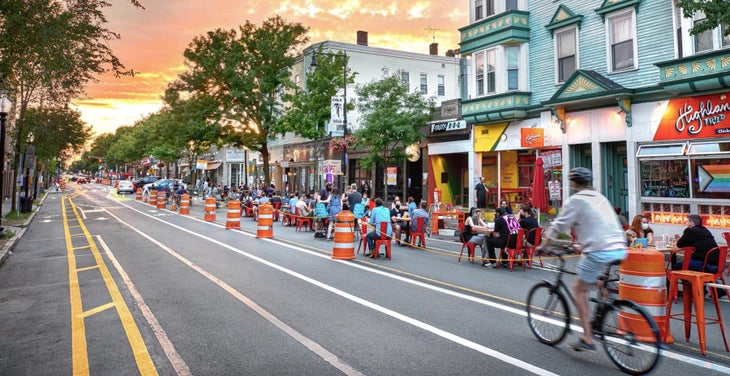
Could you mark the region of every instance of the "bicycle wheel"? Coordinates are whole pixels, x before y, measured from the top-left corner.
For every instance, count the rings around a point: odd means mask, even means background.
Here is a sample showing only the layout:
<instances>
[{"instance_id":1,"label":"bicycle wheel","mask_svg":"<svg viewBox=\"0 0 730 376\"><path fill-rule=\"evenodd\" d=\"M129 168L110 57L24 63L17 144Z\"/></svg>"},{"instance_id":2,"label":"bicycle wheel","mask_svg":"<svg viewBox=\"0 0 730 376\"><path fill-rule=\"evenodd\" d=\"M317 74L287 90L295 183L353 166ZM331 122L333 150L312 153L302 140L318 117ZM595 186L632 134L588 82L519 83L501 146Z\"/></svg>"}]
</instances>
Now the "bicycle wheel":
<instances>
[{"instance_id":1,"label":"bicycle wheel","mask_svg":"<svg viewBox=\"0 0 730 376\"><path fill-rule=\"evenodd\" d=\"M554 285L548 282L544 282L536 285L532 288L528 294L526 309L527 319L531 330L540 342L553 346L561 342L567 334L570 326L570 313L568 304L566 298Z\"/></svg>"},{"instance_id":2,"label":"bicycle wheel","mask_svg":"<svg viewBox=\"0 0 730 376\"><path fill-rule=\"evenodd\" d=\"M603 344L603 346L611 360L624 372L635 375L642 375L654 370L660 358L661 345L660 332L658 326L651 316L649 316L643 308L633 302L625 300L618 300L613 303L604 314L601 326L602 333L596 333Z\"/></svg>"}]
</instances>

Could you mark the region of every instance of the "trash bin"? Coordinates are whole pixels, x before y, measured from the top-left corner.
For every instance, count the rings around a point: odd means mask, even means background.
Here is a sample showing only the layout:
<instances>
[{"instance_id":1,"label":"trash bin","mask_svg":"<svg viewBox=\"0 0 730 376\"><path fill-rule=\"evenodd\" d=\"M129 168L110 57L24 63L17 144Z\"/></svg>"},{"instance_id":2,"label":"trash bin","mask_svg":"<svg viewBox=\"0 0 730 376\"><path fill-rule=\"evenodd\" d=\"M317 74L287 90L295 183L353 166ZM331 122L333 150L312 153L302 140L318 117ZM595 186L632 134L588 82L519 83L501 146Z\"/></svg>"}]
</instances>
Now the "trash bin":
<instances>
[{"instance_id":1,"label":"trash bin","mask_svg":"<svg viewBox=\"0 0 730 376\"><path fill-rule=\"evenodd\" d=\"M30 213L32 210L32 197L20 197L20 212L23 213Z\"/></svg>"}]
</instances>

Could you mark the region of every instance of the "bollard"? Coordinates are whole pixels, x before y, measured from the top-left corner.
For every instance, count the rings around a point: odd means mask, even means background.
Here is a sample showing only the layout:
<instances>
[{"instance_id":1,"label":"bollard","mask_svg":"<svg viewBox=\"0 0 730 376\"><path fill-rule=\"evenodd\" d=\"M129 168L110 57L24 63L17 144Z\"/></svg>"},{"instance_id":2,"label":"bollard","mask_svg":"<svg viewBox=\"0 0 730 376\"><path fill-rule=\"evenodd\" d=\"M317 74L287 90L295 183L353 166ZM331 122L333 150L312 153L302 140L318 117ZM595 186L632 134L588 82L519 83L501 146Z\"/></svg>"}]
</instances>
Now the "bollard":
<instances>
[{"instance_id":1,"label":"bollard","mask_svg":"<svg viewBox=\"0 0 730 376\"><path fill-rule=\"evenodd\" d=\"M240 201L236 200L229 200L227 206L227 212L226 229L241 229L240 218Z\"/></svg>"},{"instance_id":2,"label":"bollard","mask_svg":"<svg viewBox=\"0 0 730 376\"><path fill-rule=\"evenodd\" d=\"M334 228L334 235L332 255L331 259L341 259L346 260L355 258L354 247L354 232L355 218L351 211L344 210L335 216L336 222Z\"/></svg>"},{"instance_id":3,"label":"bollard","mask_svg":"<svg viewBox=\"0 0 730 376\"><path fill-rule=\"evenodd\" d=\"M154 207L158 206L157 205L157 191L155 190L150 190L149 197L149 204Z\"/></svg>"},{"instance_id":4,"label":"bollard","mask_svg":"<svg viewBox=\"0 0 730 376\"><path fill-rule=\"evenodd\" d=\"M640 305L652 316L662 332L660 336L663 342L670 344L675 342L671 333L665 331L667 319L666 310L667 301L666 278L664 255L660 252L629 249L627 257L620 265L619 298L631 300ZM637 318L622 311L619 315L619 328L624 324L637 331L636 336L642 340L650 340L654 338L649 327L643 328L635 323ZM639 317L638 322L644 323Z\"/></svg>"},{"instance_id":5,"label":"bollard","mask_svg":"<svg viewBox=\"0 0 730 376\"><path fill-rule=\"evenodd\" d=\"M158 193L157 202L157 206L155 206L159 209L166 209L166 195L165 191L159 191Z\"/></svg>"},{"instance_id":6,"label":"bollard","mask_svg":"<svg viewBox=\"0 0 730 376\"><path fill-rule=\"evenodd\" d=\"M216 219L216 215L215 211L216 207L216 199L211 197L209 197L205 199L205 207L204 220L214 222Z\"/></svg>"},{"instance_id":7,"label":"bollard","mask_svg":"<svg viewBox=\"0 0 730 376\"><path fill-rule=\"evenodd\" d=\"M142 190L141 188L137 188L136 193L136 200L138 201L142 201L143 197L142 196Z\"/></svg>"},{"instance_id":8,"label":"bollard","mask_svg":"<svg viewBox=\"0 0 730 376\"><path fill-rule=\"evenodd\" d=\"M273 209L272 204L267 203L258 206L257 234L256 237L259 238L273 238Z\"/></svg>"},{"instance_id":9,"label":"bollard","mask_svg":"<svg viewBox=\"0 0 730 376\"><path fill-rule=\"evenodd\" d=\"M181 197L179 214L184 215L189 215L190 200L190 196L187 194L183 194Z\"/></svg>"}]
</instances>

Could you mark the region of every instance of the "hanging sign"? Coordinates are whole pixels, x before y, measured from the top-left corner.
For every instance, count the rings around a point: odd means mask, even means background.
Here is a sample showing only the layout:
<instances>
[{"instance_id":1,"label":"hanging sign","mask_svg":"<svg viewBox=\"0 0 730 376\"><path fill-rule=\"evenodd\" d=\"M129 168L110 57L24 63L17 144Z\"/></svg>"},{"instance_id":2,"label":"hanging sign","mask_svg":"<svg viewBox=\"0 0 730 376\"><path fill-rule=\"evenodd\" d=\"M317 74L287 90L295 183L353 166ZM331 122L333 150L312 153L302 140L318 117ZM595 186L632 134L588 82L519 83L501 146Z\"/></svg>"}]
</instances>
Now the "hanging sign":
<instances>
[{"instance_id":1,"label":"hanging sign","mask_svg":"<svg viewBox=\"0 0 730 376\"><path fill-rule=\"evenodd\" d=\"M535 148L539 148L544 146L544 129L540 128L520 128L521 134L520 141L521 147Z\"/></svg>"},{"instance_id":2,"label":"hanging sign","mask_svg":"<svg viewBox=\"0 0 730 376\"><path fill-rule=\"evenodd\" d=\"M675 99L670 100L654 136L654 141L663 140L685 140L689 139L726 137L730 137L730 100L727 93Z\"/></svg>"}]
</instances>

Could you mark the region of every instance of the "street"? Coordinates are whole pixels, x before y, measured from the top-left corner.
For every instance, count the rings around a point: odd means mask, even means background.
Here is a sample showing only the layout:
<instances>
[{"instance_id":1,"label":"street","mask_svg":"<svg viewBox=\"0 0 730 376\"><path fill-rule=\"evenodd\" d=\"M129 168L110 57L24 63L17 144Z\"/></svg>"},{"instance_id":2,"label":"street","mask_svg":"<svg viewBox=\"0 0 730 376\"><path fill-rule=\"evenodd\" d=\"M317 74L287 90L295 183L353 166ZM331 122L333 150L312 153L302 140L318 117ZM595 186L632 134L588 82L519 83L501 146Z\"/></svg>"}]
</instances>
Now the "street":
<instances>
[{"instance_id":1,"label":"street","mask_svg":"<svg viewBox=\"0 0 730 376\"><path fill-rule=\"evenodd\" d=\"M217 222L203 222L203 201L195 200L188 217L135 200L134 195L118 196L111 188L97 184L71 185L65 193L50 192L0 271L0 375L156 375L528 375L600 375L621 374L600 347L596 353L576 353L566 346L577 339L576 331L556 348L540 344L528 329L523 305L529 288L541 280L554 278L553 272L542 269L487 269L463 259L458 263L460 243L439 236L427 238L428 250L392 246L393 260L365 258L360 252L354 260L332 260L332 243L274 222L274 239L256 239L256 221L241 217L241 230L225 230L226 206L217 210ZM676 343L665 347L656 375L730 374L730 354L725 351L717 324L707 326L708 356L701 356L694 324L690 342L685 342L682 322L671 321ZM726 298L721 302L724 317L730 317L730 305ZM713 305L707 304L708 314L714 314ZM681 313L681 302L673 309Z\"/></svg>"}]
</instances>

